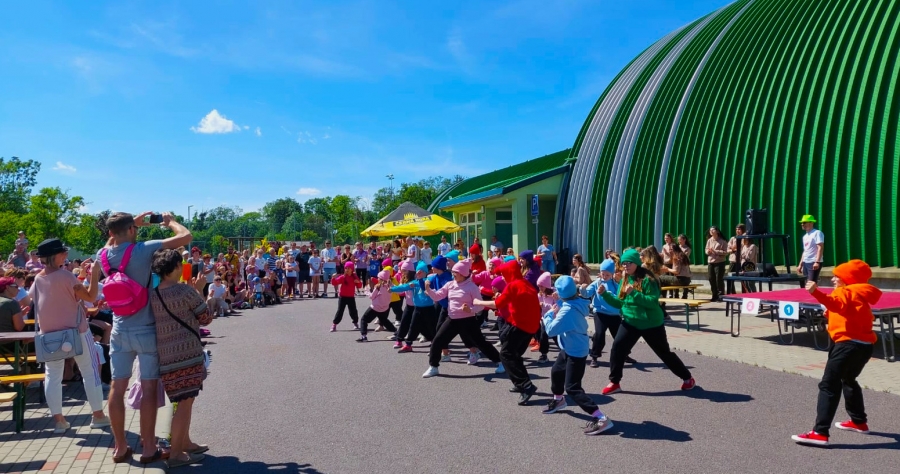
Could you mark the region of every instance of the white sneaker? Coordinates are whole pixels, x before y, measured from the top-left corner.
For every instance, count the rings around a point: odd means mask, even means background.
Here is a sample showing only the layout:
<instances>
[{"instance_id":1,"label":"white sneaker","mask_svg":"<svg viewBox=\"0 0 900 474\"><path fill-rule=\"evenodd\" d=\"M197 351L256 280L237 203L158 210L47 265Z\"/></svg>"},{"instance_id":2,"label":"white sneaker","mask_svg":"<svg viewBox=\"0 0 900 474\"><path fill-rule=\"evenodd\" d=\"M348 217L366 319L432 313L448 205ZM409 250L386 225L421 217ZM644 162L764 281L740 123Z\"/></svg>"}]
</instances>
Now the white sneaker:
<instances>
[{"instance_id":1,"label":"white sneaker","mask_svg":"<svg viewBox=\"0 0 900 474\"><path fill-rule=\"evenodd\" d=\"M498 366L495 371L496 374L502 374L506 372L506 371L502 363L499 363Z\"/></svg>"},{"instance_id":2,"label":"white sneaker","mask_svg":"<svg viewBox=\"0 0 900 474\"><path fill-rule=\"evenodd\" d=\"M494 344L494 347L500 348L502 346L502 342L499 341Z\"/></svg>"},{"instance_id":3,"label":"white sneaker","mask_svg":"<svg viewBox=\"0 0 900 474\"><path fill-rule=\"evenodd\" d=\"M420 335L418 338L418 342L420 343L424 343L426 340L424 335Z\"/></svg>"},{"instance_id":4,"label":"white sneaker","mask_svg":"<svg viewBox=\"0 0 900 474\"><path fill-rule=\"evenodd\" d=\"M469 352L468 357L468 365L476 365L479 359L477 353Z\"/></svg>"},{"instance_id":5,"label":"white sneaker","mask_svg":"<svg viewBox=\"0 0 900 474\"><path fill-rule=\"evenodd\" d=\"M439 375L439 368L430 366L429 369L424 372L422 376L424 378L430 378Z\"/></svg>"},{"instance_id":6,"label":"white sneaker","mask_svg":"<svg viewBox=\"0 0 900 474\"><path fill-rule=\"evenodd\" d=\"M104 416L104 417L99 419L93 418L90 426L91 429L97 429L107 427L109 427L111 424L110 420L108 416Z\"/></svg>"},{"instance_id":7,"label":"white sneaker","mask_svg":"<svg viewBox=\"0 0 900 474\"><path fill-rule=\"evenodd\" d=\"M451 362L451 356L448 354L444 355L442 355L440 361L443 362Z\"/></svg>"},{"instance_id":8,"label":"white sneaker","mask_svg":"<svg viewBox=\"0 0 900 474\"><path fill-rule=\"evenodd\" d=\"M55 427L53 433L56 434L62 434L66 432L71 426L67 421L60 421L56 422Z\"/></svg>"}]
</instances>

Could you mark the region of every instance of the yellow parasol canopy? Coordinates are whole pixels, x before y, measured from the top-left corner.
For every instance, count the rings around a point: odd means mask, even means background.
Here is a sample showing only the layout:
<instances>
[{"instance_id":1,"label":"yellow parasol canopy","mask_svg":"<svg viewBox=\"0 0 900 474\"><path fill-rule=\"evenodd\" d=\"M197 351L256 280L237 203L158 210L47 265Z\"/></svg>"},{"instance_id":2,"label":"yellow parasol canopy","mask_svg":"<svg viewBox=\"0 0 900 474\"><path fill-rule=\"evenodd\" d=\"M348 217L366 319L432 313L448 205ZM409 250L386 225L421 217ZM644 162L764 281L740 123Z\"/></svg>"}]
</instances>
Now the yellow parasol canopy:
<instances>
[{"instance_id":1,"label":"yellow parasol canopy","mask_svg":"<svg viewBox=\"0 0 900 474\"><path fill-rule=\"evenodd\" d=\"M405 202L396 209L362 232L361 235L367 237L386 237L398 235L403 236L417 235L428 236L444 233L458 232L463 229L454 223L438 215L433 214L410 202Z\"/></svg>"}]
</instances>

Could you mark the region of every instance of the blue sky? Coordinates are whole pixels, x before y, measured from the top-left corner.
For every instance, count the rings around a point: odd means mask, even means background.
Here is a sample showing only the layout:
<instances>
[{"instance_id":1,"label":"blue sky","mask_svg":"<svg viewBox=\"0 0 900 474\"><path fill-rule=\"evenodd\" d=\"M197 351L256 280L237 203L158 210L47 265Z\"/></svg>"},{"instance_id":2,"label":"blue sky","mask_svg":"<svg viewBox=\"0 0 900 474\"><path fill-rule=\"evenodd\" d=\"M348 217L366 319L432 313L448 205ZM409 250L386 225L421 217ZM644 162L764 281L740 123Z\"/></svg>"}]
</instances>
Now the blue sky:
<instances>
[{"instance_id":1,"label":"blue sky","mask_svg":"<svg viewBox=\"0 0 900 474\"><path fill-rule=\"evenodd\" d=\"M375 190L389 184L385 174L395 174L395 184L437 175L475 175L570 147L592 106L612 78L638 53L672 30L725 5L727 1L520 1L500 2L297 2L293 1L155 2L5 2L0 44L0 156L42 161L39 186L60 186L86 198L89 210L174 210L179 213L225 205L251 210L279 197L293 197L302 202L309 197L342 194L370 199Z\"/></svg>"}]
</instances>

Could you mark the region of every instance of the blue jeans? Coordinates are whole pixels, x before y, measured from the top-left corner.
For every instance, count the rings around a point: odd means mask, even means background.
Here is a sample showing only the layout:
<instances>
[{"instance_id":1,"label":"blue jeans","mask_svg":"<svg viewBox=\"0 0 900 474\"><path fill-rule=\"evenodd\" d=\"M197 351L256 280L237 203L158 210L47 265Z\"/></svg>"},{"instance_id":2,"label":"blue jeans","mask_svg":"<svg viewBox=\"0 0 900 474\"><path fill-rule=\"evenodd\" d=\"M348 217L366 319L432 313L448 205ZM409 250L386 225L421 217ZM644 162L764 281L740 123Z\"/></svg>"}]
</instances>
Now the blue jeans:
<instances>
[{"instance_id":1,"label":"blue jeans","mask_svg":"<svg viewBox=\"0 0 900 474\"><path fill-rule=\"evenodd\" d=\"M542 260L541 265L542 271L545 271L550 273L553 274L556 272L556 263L551 259L549 260Z\"/></svg>"},{"instance_id":2,"label":"blue jeans","mask_svg":"<svg viewBox=\"0 0 900 474\"><path fill-rule=\"evenodd\" d=\"M113 331L110 340L110 362L113 380L120 379L130 379L135 358L139 361L140 380L152 380L159 379L159 361L157 347L156 330L155 326L145 326L122 331Z\"/></svg>"}]
</instances>

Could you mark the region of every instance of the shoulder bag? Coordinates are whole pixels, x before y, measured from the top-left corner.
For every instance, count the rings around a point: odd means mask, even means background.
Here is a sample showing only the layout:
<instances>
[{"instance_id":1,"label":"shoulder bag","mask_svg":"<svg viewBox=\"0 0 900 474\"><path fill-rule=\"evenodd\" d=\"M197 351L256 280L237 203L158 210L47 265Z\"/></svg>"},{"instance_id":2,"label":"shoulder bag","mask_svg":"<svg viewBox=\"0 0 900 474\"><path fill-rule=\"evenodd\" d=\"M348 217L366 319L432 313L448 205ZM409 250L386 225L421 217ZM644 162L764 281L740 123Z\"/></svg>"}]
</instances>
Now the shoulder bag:
<instances>
[{"instance_id":1,"label":"shoulder bag","mask_svg":"<svg viewBox=\"0 0 900 474\"><path fill-rule=\"evenodd\" d=\"M84 310L81 304L77 304L78 312L78 316L75 328L71 328L42 334L39 331L39 316L36 311L39 294L35 290L35 316L38 321L35 332L35 352L37 362L42 363L53 361L68 359L82 354L84 349L79 331L79 327L82 321Z\"/></svg>"}]
</instances>

